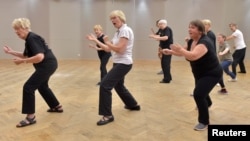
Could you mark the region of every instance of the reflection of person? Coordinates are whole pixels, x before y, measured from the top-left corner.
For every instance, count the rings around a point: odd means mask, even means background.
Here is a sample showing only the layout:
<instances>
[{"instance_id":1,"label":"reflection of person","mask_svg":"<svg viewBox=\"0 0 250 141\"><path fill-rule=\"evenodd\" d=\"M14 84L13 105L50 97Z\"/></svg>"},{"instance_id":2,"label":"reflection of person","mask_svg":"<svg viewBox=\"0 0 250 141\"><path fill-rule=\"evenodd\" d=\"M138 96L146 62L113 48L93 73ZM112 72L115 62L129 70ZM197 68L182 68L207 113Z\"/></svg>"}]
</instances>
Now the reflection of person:
<instances>
[{"instance_id":1,"label":"reflection of person","mask_svg":"<svg viewBox=\"0 0 250 141\"><path fill-rule=\"evenodd\" d=\"M244 39L243 33L238 29L237 30L237 25L234 23L230 23L229 26L232 32L233 32L229 37L228 35L227 40L229 40L233 39L234 41L234 46L235 50L233 54L233 55L232 72L236 75L237 75L236 72L236 68L239 63L240 71L237 73L246 73L246 71L244 63L245 56L246 50L246 45Z\"/></svg>"},{"instance_id":2,"label":"reflection of person","mask_svg":"<svg viewBox=\"0 0 250 141\"><path fill-rule=\"evenodd\" d=\"M195 81L195 87L193 93L194 99L196 103L198 110L198 119L199 123L193 128L196 130L205 130L209 122L209 113L208 109L212 104L209 94L216 84L221 79L222 75L222 69L220 65L217 57L213 49L214 48L213 44L207 35L205 35L205 28L203 23L199 20L190 21L188 33L189 32L190 39L187 44L187 46L182 47L181 45L175 44L171 45L171 49L163 49L163 54L171 54L179 56L184 56L190 63Z\"/></svg>"},{"instance_id":3,"label":"reflection of person","mask_svg":"<svg viewBox=\"0 0 250 141\"><path fill-rule=\"evenodd\" d=\"M118 29L111 41L110 42L106 36L104 40L105 44L96 39L95 35L87 35L87 39L93 41L99 45L103 50L108 51L112 51L113 62L113 66L101 82L99 92L99 115L103 116L97 123L97 125L104 125L114 121L114 117L112 113L112 89L114 88L117 93L125 105L125 109L132 110L140 110L140 106L132 95L129 91L124 85L125 77L128 72L132 69L133 60L132 59L132 52L134 40L134 36L133 32L131 28L127 26L125 14L121 10L116 10L111 12L110 17L111 22L113 23L114 27Z\"/></svg>"},{"instance_id":4,"label":"reflection of person","mask_svg":"<svg viewBox=\"0 0 250 141\"><path fill-rule=\"evenodd\" d=\"M109 52L104 51L98 44L96 46L90 45L90 47L95 48L97 50L98 56L100 60L100 65L101 79L100 79L101 81L106 74L107 74L107 70L106 66L108 62L111 55L112 54L108 51ZM94 27L94 31L96 35L98 40L103 43L104 43L104 37L107 35L104 35L103 31L102 33L102 29L101 25L95 25ZM100 82L98 82L97 85L100 85Z\"/></svg>"},{"instance_id":5,"label":"reflection of person","mask_svg":"<svg viewBox=\"0 0 250 141\"><path fill-rule=\"evenodd\" d=\"M22 113L27 114L26 118L19 123L16 127L22 127L36 123L35 114L35 90L38 90L41 95L50 108L47 112L63 112L62 106L60 104L52 91L48 86L48 82L51 76L56 70L58 65L57 60L51 50L45 42L43 38L36 34L31 32L30 23L29 19L24 18L20 18L13 21L12 25L16 33L21 39L25 40L25 48L23 53L12 50L10 47L6 46L4 48L5 53L15 56L14 63L18 65L22 63L32 63L35 69L35 71L26 82L23 87L23 94Z\"/></svg>"},{"instance_id":6,"label":"reflection of person","mask_svg":"<svg viewBox=\"0 0 250 141\"><path fill-rule=\"evenodd\" d=\"M167 24L167 20L163 19L159 21L160 35L151 34L150 37L156 40L160 41L160 45L161 49L170 48L170 46L173 42L173 34L172 30ZM160 82L161 83L170 83L171 79L172 81L171 70L170 72L171 66L171 61L172 55L167 55L163 54L161 58L161 65L163 72L164 77L163 78Z\"/></svg>"}]
</instances>

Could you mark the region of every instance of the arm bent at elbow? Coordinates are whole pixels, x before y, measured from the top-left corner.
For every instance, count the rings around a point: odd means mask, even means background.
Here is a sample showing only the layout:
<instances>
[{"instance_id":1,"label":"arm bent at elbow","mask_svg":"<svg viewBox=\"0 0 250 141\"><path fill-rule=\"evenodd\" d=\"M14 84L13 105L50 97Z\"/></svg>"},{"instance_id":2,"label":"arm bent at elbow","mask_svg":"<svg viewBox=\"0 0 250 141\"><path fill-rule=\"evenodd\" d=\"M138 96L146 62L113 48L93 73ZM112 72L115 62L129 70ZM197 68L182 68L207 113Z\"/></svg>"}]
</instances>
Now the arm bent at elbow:
<instances>
[{"instance_id":1,"label":"arm bent at elbow","mask_svg":"<svg viewBox=\"0 0 250 141\"><path fill-rule=\"evenodd\" d=\"M108 46L109 48L115 52L119 53L123 53L125 50L127 46L128 40L127 38L121 37L118 43L117 44L113 44L110 42L105 42Z\"/></svg>"},{"instance_id":2,"label":"arm bent at elbow","mask_svg":"<svg viewBox=\"0 0 250 141\"><path fill-rule=\"evenodd\" d=\"M44 58L44 54L43 53L39 53L34 56L24 59L25 62L28 63L34 63L34 64L42 62Z\"/></svg>"}]
</instances>

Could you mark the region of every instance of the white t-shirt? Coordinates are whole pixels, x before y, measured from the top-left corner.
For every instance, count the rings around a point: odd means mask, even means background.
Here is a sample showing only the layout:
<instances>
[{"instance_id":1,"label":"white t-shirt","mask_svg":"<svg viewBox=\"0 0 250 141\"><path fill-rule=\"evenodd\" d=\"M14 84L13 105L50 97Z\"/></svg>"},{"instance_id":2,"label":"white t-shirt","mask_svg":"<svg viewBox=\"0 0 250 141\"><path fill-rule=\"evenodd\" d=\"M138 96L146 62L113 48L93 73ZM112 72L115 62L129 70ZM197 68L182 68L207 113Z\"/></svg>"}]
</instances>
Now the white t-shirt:
<instances>
[{"instance_id":1,"label":"white t-shirt","mask_svg":"<svg viewBox=\"0 0 250 141\"><path fill-rule=\"evenodd\" d=\"M133 32L131 28L126 25L128 24L123 24L120 28L115 34L112 40L113 44L117 44L119 42L120 38L127 38L128 40L127 46L123 52L121 53L119 53L112 51L113 62L116 63L126 64L128 65L133 63L132 55L132 51L134 42L134 36Z\"/></svg>"},{"instance_id":2,"label":"white t-shirt","mask_svg":"<svg viewBox=\"0 0 250 141\"><path fill-rule=\"evenodd\" d=\"M242 49L246 47L246 43L245 45L243 34L240 30L236 29L232 34L235 38L234 39L234 43L236 51L237 50Z\"/></svg>"}]
</instances>

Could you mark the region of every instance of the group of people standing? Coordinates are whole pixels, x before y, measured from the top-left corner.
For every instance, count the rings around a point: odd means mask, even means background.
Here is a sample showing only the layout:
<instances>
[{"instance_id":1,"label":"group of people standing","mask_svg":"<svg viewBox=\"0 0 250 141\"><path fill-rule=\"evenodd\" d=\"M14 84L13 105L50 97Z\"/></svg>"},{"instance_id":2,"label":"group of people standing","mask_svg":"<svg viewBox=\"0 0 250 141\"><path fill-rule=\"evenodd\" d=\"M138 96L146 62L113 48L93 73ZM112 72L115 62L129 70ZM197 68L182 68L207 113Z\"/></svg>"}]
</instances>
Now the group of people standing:
<instances>
[{"instance_id":1,"label":"group of people standing","mask_svg":"<svg viewBox=\"0 0 250 141\"><path fill-rule=\"evenodd\" d=\"M230 29L232 30L233 34L229 36L228 37L221 33L220 33L216 36L212 30L211 27L211 20L207 19L202 20L202 21L205 27L205 32L206 34L212 42L214 46L214 52L217 54L222 67L223 67L224 72L232 78L228 80L232 82L237 82L236 73L236 68L239 63L240 69L241 70L237 73L246 73L244 62L246 46L242 32L238 29L236 24L232 23L229 24ZM153 34L150 34L149 37L154 39L160 42L158 51L158 55L161 61L161 65L162 71L157 74L164 74L163 79L160 83L169 83L172 79L170 68L171 66L171 55L169 55L169 57L168 61L164 61L166 57L161 57L165 54L162 53L162 49L167 48L169 48L169 44L173 44L173 33L171 28L167 25L167 21L164 19L160 19L156 21L156 25L159 31L155 32L154 31L152 27L151 30ZM227 91L224 84L223 79L218 83L221 87L221 93L227 93ZM235 45L232 49L226 40L234 39ZM219 46L219 51L217 51L216 41L218 42ZM229 69L229 67L232 63L232 73ZM168 47L167 47L162 44L167 44L168 42ZM164 21L164 25L163 27L161 21ZM187 37L186 42L191 38ZM164 66L162 62L166 62ZM167 73L162 73L164 72L163 69ZM223 39L221 37L222 35ZM169 32L164 32L167 31Z\"/></svg>"},{"instance_id":2,"label":"group of people standing","mask_svg":"<svg viewBox=\"0 0 250 141\"><path fill-rule=\"evenodd\" d=\"M203 20L195 20L190 22L188 32L189 36L186 40L187 44L183 46L177 43L170 44L167 48L161 48L164 55L169 55L184 56L186 60L190 62L191 67L195 81L195 87L192 94L196 103L198 112L198 119L199 123L193 128L196 130L202 130L206 129L209 122L209 115L208 108L212 105L212 101L209 94L216 84L219 83L221 87L220 93L227 93L223 79L223 71L232 78L228 81L237 82L236 73L236 67L239 63L240 67L240 73L246 73L244 62L246 47L243 36L242 32L238 30L236 24L229 24L230 28L233 32L232 35L227 37L221 33L217 35L217 38L219 46L218 53L216 47L216 38L215 34L211 31L211 21L207 19ZM232 51L227 41L234 38L235 50L232 55ZM157 40L160 40L162 35L153 34L149 36ZM232 72L229 70L229 66L232 64ZM162 66L162 70L163 68L169 66Z\"/></svg>"},{"instance_id":3,"label":"group of people standing","mask_svg":"<svg viewBox=\"0 0 250 141\"><path fill-rule=\"evenodd\" d=\"M244 62L246 50L246 46L242 32L238 29L237 30L237 25L233 23L230 23L229 26L231 30L233 33L229 36L223 35L225 34L219 33L217 35L217 39L219 47L217 52L216 48L217 50L216 43L216 37L212 30L211 29L211 21L207 19L203 20L203 24L204 23L207 36L211 39L214 44L215 48L214 48L216 53L217 53L221 66L224 71L224 72L231 78L227 80L230 82L235 82L237 81L237 77L236 68L239 63L240 69L239 73L246 73ZM218 83L220 87L221 85L221 89L219 92L223 94L227 94L228 92L225 86L223 78ZM234 39L234 45L232 48L227 41L233 39ZM229 67L231 64L232 71L230 71Z\"/></svg>"},{"instance_id":4,"label":"group of people standing","mask_svg":"<svg viewBox=\"0 0 250 141\"><path fill-rule=\"evenodd\" d=\"M234 33L228 37L222 34L218 34L219 50L218 54L221 62L220 64L216 51L216 44L208 35L213 35L211 31L202 20L195 20L191 21L188 28L189 38L186 45L183 46L173 41L173 34L172 30L167 24L167 20L163 19L158 21L159 31L149 36L158 41L161 55L161 65L163 72L163 78L159 83L170 83L172 79L170 71L172 55L183 56L190 64L195 81L193 95L198 111L198 124L193 128L196 130L202 130L206 129L209 122L209 115L208 108L213 104L209 94L216 84L222 80L223 70L236 81L236 67L239 63L241 73L246 73L244 62L246 47L244 42L242 33L237 29L235 24L230 24L230 27ZM89 40L93 42L97 45L89 45L98 51L98 55L100 59L100 66L101 76L99 84L99 114L103 117L97 121L97 125L105 125L114 121L114 116L112 112L112 88L116 91L118 95L124 103L124 108L128 110L139 111L141 108L137 101L124 84L126 75L129 73L133 65L132 52L134 44L134 35L133 31L126 23L126 15L120 10L115 10L110 13L109 17L113 25L117 30L114 34L112 40L102 32L102 28L99 24L94 26L94 31L96 35L90 34L85 37ZM63 113L63 108L48 85L49 77L56 71L57 65L57 60L42 37L32 32L31 33L30 22L27 18L20 18L14 20L12 25L16 33L21 39L25 40L25 48L23 52L18 52L5 45L4 49L5 53L16 56L14 63L18 65L22 63L32 63L35 69L35 71L23 86L23 100L22 113L27 114L26 118L18 123L16 127L23 127L36 123L35 114L35 98L34 93L37 88L49 107L48 112L54 112ZM233 55L233 72L231 73L228 68L232 61L230 54L230 48L225 41L231 39L235 39L235 51ZM113 60L113 66L108 72L106 66L111 55Z\"/></svg>"}]
</instances>

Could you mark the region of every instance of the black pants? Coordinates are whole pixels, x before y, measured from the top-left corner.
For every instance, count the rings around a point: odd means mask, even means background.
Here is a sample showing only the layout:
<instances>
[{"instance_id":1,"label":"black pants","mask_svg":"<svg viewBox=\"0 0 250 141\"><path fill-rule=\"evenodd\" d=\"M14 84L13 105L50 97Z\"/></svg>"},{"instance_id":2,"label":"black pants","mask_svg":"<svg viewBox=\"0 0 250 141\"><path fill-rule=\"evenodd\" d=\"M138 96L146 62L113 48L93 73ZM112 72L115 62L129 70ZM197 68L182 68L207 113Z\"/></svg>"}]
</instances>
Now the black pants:
<instances>
[{"instance_id":1,"label":"black pants","mask_svg":"<svg viewBox=\"0 0 250 141\"><path fill-rule=\"evenodd\" d=\"M100 75L101 79L100 80L104 79L103 78L107 73L107 68L106 67L108 62L111 55L110 53L107 53L99 55L100 63Z\"/></svg>"},{"instance_id":2,"label":"black pants","mask_svg":"<svg viewBox=\"0 0 250 141\"><path fill-rule=\"evenodd\" d=\"M50 63L47 67L43 68L36 68L35 72L34 72L26 82L23 87L23 93L22 112L24 114L34 114L35 112L35 90L38 90L41 95L50 108L54 108L59 105L59 103L57 99L51 89L49 88L48 83L50 77L55 71L57 67L57 62L52 62L54 63Z\"/></svg>"},{"instance_id":3,"label":"black pants","mask_svg":"<svg viewBox=\"0 0 250 141\"><path fill-rule=\"evenodd\" d=\"M245 65L244 66L244 61L246 50L246 48L242 48L244 49L235 50L235 52L233 54L233 59L232 68L232 72L236 75L237 75L236 70L237 65L239 64L240 70L240 72L246 72Z\"/></svg>"},{"instance_id":4,"label":"black pants","mask_svg":"<svg viewBox=\"0 0 250 141\"><path fill-rule=\"evenodd\" d=\"M163 53L161 60L161 65L163 72L163 81L168 82L170 82L172 80L171 71L170 73L171 65L171 61L172 55L164 55Z\"/></svg>"},{"instance_id":5,"label":"black pants","mask_svg":"<svg viewBox=\"0 0 250 141\"><path fill-rule=\"evenodd\" d=\"M119 96L123 102L123 103L129 107L132 107L137 105L137 102L128 90L124 85L125 75L131 70L132 66L132 63L131 65L119 64L114 64L112 68L103 79L101 82L99 90L99 115L108 116L114 115L112 113L112 94L111 90L114 88L116 92Z\"/></svg>"},{"instance_id":6,"label":"black pants","mask_svg":"<svg viewBox=\"0 0 250 141\"><path fill-rule=\"evenodd\" d=\"M195 79L195 88L193 93L194 99L196 103L198 110L198 119L199 123L202 123L206 125L209 124L209 114L208 107L212 105L212 101L209 95L209 94L214 87L218 82L220 79L221 81L221 76L216 77L214 76L206 76L199 79ZM222 76L222 72L221 70L221 74Z\"/></svg>"},{"instance_id":7,"label":"black pants","mask_svg":"<svg viewBox=\"0 0 250 141\"><path fill-rule=\"evenodd\" d=\"M219 81L218 83L220 84L221 88L225 88L225 84L223 78L223 76Z\"/></svg>"}]
</instances>

